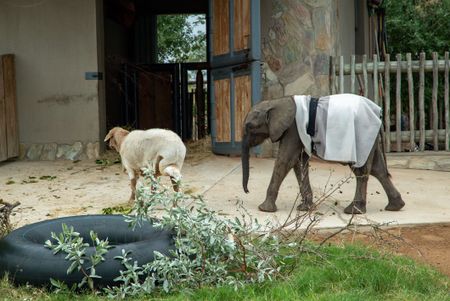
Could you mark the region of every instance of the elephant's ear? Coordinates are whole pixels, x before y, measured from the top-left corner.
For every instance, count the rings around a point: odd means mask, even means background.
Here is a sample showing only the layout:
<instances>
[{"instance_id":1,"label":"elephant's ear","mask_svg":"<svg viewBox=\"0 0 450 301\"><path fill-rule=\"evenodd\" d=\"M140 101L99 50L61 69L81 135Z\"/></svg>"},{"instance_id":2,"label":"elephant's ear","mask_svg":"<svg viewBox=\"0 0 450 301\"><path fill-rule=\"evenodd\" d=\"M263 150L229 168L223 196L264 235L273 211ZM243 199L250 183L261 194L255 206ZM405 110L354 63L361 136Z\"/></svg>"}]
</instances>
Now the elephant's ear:
<instances>
[{"instance_id":1,"label":"elephant's ear","mask_svg":"<svg viewBox=\"0 0 450 301\"><path fill-rule=\"evenodd\" d=\"M269 135L272 142L278 141L286 130L291 126L294 121L296 112L296 108L295 103L292 97L288 97L284 98L270 101L271 105L270 109L268 111L268 121Z\"/></svg>"}]
</instances>

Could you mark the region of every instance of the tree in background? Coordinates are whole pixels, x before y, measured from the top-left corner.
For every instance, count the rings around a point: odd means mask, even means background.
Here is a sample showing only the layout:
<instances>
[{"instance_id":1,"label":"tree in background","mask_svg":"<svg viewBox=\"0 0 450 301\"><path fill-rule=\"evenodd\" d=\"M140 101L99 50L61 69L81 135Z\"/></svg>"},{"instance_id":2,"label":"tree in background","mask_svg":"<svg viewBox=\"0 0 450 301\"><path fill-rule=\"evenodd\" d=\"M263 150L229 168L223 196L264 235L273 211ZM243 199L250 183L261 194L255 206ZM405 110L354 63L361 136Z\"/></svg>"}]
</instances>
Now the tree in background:
<instances>
[{"instance_id":1,"label":"tree in background","mask_svg":"<svg viewBox=\"0 0 450 301\"><path fill-rule=\"evenodd\" d=\"M386 13L386 27L388 39L388 53L404 53L411 52L414 57L418 58L420 51L426 52L428 57L434 50L441 55L450 48L450 0L385 0L383 3Z\"/></svg>"},{"instance_id":2,"label":"tree in background","mask_svg":"<svg viewBox=\"0 0 450 301\"><path fill-rule=\"evenodd\" d=\"M206 61L206 33L200 29L205 23L205 15L160 15L157 20L158 58L158 63L192 62L202 62Z\"/></svg>"}]
</instances>

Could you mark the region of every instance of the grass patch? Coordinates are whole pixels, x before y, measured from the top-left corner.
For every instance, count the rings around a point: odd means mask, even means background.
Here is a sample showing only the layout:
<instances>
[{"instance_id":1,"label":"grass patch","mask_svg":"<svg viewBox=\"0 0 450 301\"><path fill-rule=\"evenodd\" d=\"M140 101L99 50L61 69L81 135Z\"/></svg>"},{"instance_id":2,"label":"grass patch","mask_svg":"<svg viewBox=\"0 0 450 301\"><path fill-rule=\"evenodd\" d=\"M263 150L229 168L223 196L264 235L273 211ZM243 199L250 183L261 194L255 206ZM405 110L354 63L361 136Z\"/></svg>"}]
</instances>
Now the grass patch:
<instances>
[{"instance_id":1,"label":"grass patch","mask_svg":"<svg viewBox=\"0 0 450 301\"><path fill-rule=\"evenodd\" d=\"M318 252L305 252L297 258L296 268L282 279L257 285L248 285L236 291L231 287L211 288L203 288L189 292L180 293L171 295L155 295L152 299L166 300L333 300L450 300L449 278L429 267L415 262L409 258L387 254L381 254L366 247L355 245L325 247ZM41 289L26 287L15 288L4 278L0 284L0 295L5 300L27 299L64 300L107 300L106 296L97 296L90 293L78 294L65 290L57 294ZM140 296L132 300L149 300L149 296Z\"/></svg>"}]
</instances>

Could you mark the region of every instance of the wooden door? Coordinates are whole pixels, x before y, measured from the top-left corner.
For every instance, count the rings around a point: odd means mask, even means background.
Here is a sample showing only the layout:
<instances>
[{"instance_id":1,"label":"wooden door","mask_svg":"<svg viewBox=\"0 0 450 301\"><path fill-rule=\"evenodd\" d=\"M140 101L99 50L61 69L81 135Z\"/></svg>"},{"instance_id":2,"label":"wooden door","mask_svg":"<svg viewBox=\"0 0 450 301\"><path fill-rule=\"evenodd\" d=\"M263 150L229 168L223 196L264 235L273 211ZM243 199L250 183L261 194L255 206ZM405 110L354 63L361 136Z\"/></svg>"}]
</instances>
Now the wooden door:
<instances>
[{"instance_id":1,"label":"wooden door","mask_svg":"<svg viewBox=\"0 0 450 301\"><path fill-rule=\"evenodd\" d=\"M209 58L211 65L210 87L211 121L212 148L214 153L223 154L240 154L242 133L242 126L244 118L251 106L260 100L260 15L259 0L210 0L210 21L209 25L210 31L210 41Z\"/></svg>"},{"instance_id":2,"label":"wooden door","mask_svg":"<svg viewBox=\"0 0 450 301\"><path fill-rule=\"evenodd\" d=\"M19 145L17 119L16 96L15 68L14 59L14 55L10 54L0 56L0 161L19 156Z\"/></svg>"}]
</instances>

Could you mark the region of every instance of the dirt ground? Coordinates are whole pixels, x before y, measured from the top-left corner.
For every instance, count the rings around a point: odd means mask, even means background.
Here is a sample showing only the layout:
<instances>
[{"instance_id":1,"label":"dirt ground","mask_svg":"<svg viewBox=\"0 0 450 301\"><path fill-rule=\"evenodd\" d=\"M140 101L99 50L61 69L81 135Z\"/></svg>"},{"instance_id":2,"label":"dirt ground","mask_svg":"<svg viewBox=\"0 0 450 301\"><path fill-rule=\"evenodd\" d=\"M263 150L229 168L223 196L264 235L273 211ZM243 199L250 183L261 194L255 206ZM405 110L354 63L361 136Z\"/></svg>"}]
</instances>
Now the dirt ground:
<instances>
[{"instance_id":1,"label":"dirt ground","mask_svg":"<svg viewBox=\"0 0 450 301\"><path fill-rule=\"evenodd\" d=\"M329 239L328 242L333 243L349 243L356 242L370 245L380 250L394 252L395 254L407 256L421 262L432 266L444 274L450 277L450 224L431 224L427 225L406 226L383 229L375 231L372 229L366 229L360 233L341 233ZM315 240L319 241L332 235L333 231L321 233L316 236Z\"/></svg>"}]
</instances>

